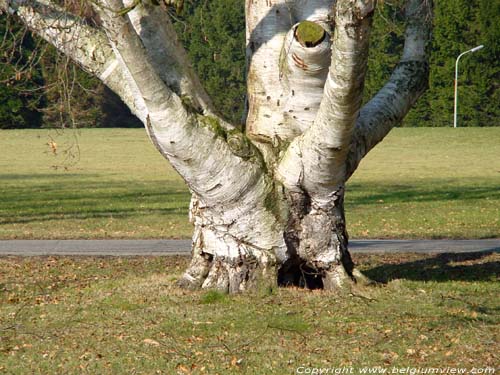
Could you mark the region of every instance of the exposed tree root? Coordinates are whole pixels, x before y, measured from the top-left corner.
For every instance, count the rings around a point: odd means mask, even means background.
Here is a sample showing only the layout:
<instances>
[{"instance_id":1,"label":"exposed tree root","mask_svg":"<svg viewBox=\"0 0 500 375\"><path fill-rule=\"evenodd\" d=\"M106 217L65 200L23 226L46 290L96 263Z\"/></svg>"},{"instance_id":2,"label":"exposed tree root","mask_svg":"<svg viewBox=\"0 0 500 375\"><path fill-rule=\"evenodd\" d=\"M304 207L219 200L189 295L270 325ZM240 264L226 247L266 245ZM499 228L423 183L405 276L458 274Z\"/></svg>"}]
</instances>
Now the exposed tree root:
<instances>
[{"instance_id":1,"label":"exposed tree root","mask_svg":"<svg viewBox=\"0 0 500 375\"><path fill-rule=\"evenodd\" d=\"M354 267L352 274L355 279L357 284L364 286L376 285L378 283L377 282L371 279L362 273L359 269L355 268Z\"/></svg>"},{"instance_id":2,"label":"exposed tree root","mask_svg":"<svg viewBox=\"0 0 500 375\"><path fill-rule=\"evenodd\" d=\"M189 266L185 272L182 277L177 283L178 286L185 289L195 290L201 288L210 270L213 258L210 254L206 254L198 251L193 251L192 259Z\"/></svg>"},{"instance_id":3,"label":"exposed tree root","mask_svg":"<svg viewBox=\"0 0 500 375\"><path fill-rule=\"evenodd\" d=\"M342 264L332 266L328 271L324 271L322 279L323 279L323 289L326 290L335 290L333 291L343 290L350 287L355 283L355 279L347 272Z\"/></svg>"},{"instance_id":4,"label":"exposed tree root","mask_svg":"<svg viewBox=\"0 0 500 375\"><path fill-rule=\"evenodd\" d=\"M377 284L355 268L350 274L342 264L332 264L327 268L316 268L298 263L282 267L278 274L275 265L261 264L255 257L246 256L235 259L224 257L214 257L210 254L204 253L198 250L193 256L190 265L181 278L177 283L179 287L190 290L205 289L214 289L226 293L234 294L258 288L259 285L274 286L278 284L284 286L296 286L308 289L320 289L339 292L346 292L357 286L368 286Z\"/></svg>"},{"instance_id":5,"label":"exposed tree root","mask_svg":"<svg viewBox=\"0 0 500 375\"><path fill-rule=\"evenodd\" d=\"M235 259L220 257L213 258L210 254L199 253L194 255L190 265L182 277L177 283L179 287L192 290L201 289L214 289L226 293L234 294L257 288L262 284L269 285L276 285L277 275L274 265L259 263L254 257L242 257Z\"/></svg>"}]
</instances>

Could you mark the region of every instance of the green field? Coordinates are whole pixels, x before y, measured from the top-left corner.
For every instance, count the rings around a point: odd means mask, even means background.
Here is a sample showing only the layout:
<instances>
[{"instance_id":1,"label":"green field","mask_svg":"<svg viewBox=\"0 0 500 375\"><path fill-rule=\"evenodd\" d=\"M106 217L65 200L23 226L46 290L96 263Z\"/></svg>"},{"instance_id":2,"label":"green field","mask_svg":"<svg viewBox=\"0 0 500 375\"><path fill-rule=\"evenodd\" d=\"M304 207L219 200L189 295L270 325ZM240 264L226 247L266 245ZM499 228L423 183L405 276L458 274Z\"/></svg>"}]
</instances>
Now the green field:
<instances>
[{"instance_id":1,"label":"green field","mask_svg":"<svg viewBox=\"0 0 500 375\"><path fill-rule=\"evenodd\" d=\"M81 131L29 130L0 130L0 239L135 238L188 238L192 230L187 218L189 192L181 180L156 151L142 129L86 129ZM394 130L385 141L369 154L347 186L346 207L349 231L352 238L479 238L500 237L500 128L403 128ZM52 140L58 145L55 155L49 144Z\"/></svg>"},{"instance_id":2,"label":"green field","mask_svg":"<svg viewBox=\"0 0 500 375\"><path fill-rule=\"evenodd\" d=\"M0 258L0 373L13 374L241 374L295 374L298 367L340 368L345 367L380 366L387 369L413 367L458 367L468 369L498 366L499 304L498 253L431 255L357 255L354 260L368 276L385 284L369 288L357 287L344 294L283 288L230 296L212 292L188 292L180 290L174 284L188 263L188 257L97 258L89 257Z\"/></svg>"}]
</instances>

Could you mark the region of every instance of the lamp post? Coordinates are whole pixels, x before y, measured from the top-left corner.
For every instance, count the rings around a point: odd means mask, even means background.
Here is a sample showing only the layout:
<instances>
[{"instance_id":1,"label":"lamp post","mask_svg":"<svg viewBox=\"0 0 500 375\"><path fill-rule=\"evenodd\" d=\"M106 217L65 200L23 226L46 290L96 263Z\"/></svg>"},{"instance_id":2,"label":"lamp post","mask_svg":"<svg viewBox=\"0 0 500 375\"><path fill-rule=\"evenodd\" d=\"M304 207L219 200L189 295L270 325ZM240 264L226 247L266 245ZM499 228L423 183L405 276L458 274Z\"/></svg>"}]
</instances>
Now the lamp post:
<instances>
[{"instance_id":1,"label":"lamp post","mask_svg":"<svg viewBox=\"0 0 500 375\"><path fill-rule=\"evenodd\" d=\"M484 45L480 45L478 46L473 48L469 50L462 53L457 57L455 67L455 75L454 96L454 128L458 127L457 126L457 118L458 96L458 65L460 58L464 55L468 53L476 52L484 47Z\"/></svg>"}]
</instances>

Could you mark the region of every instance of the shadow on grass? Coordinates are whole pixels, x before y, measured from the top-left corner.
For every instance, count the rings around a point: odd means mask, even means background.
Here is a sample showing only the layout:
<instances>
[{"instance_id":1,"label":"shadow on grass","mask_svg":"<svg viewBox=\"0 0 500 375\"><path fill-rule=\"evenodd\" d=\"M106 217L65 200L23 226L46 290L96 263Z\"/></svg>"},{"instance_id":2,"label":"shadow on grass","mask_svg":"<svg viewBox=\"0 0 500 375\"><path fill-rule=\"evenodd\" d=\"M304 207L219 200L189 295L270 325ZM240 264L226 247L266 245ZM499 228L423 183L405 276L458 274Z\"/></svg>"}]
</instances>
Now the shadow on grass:
<instances>
[{"instance_id":1,"label":"shadow on grass","mask_svg":"<svg viewBox=\"0 0 500 375\"><path fill-rule=\"evenodd\" d=\"M123 218L136 217L139 215L151 215L155 214L160 215L181 215L186 216L187 221L188 209L189 205L187 203L184 207L148 209L124 208L112 210L96 210L63 212L54 214L48 214L34 215L27 217L23 217L11 219L10 218L4 219L0 218L0 225L5 224L26 224L32 222L41 222L57 220L80 220L104 218L117 219Z\"/></svg>"},{"instance_id":2,"label":"shadow on grass","mask_svg":"<svg viewBox=\"0 0 500 375\"><path fill-rule=\"evenodd\" d=\"M52 173L40 173L22 174L4 173L0 173L0 180L34 180L48 179L55 180L61 180L75 178L82 178L82 175L77 173L62 173L64 174L54 172ZM100 175L96 174L85 174L84 177L87 178L93 178L100 177Z\"/></svg>"},{"instance_id":3,"label":"shadow on grass","mask_svg":"<svg viewBox=\"0 0 500 375\"><path fill-rule=\"evenodd\" d=\"M451 281L497 281L500 275L500 262L484 259L495 253L499 253L497 248L490 251L463 253L443 253L427 258L403 263L385 264L364 270L364 274L377 282L386 283L395 279L404 279L418 281L436 281L440 282Z\"/></svg>"},{"instance_id":4,"label":"shadow on grass","mask_svg":"<svg viewBox=\"0 0 500 375\"><path fill-rule=\"evenodd\" d=\"M182 215L187 217L190 198L189 191L184 186L172 181L138 181L134 180L112 181L104 179L92 179L80 178L70 175L65 175L61 178L48 181L31 182L25 183L23 179L16 180L17 175L8 175L17 182L13 186L4 189L0 188L0 225L11 224L26 224L32 222L45 222L54 220L73 219L82 220L100 218L126 218L144 215Z\"/></svg>"},{"instance_id":5,"label":"shadow on grass","mask_svg":"<svg viewBox=\"0 0 500 375\"><path fill-rule=\"evenodd\" d=\"M472 182L467 185L457 186L457 180L429 180L422 186L401 185L363 184L355 183L349 185L346 195L350 206L373 204L388 203L413 202L456 201L478 200L481 199L500 200L500 187L492 181L480 186Z\"/></svg>"}]
</instances>

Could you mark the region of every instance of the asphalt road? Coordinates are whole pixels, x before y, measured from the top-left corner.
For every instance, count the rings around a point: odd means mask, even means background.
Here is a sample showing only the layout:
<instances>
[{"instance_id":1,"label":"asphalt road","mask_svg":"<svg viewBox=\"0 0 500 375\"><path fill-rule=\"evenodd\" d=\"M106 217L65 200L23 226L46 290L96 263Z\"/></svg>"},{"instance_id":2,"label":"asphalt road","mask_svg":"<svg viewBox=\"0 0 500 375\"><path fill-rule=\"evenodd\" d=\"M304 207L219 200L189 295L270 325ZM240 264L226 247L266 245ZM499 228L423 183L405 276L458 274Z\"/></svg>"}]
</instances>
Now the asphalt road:
<instances>
[{"instance_id":1,"label":"asphalt road","mask_svg":"<svg viewBox=\"0 0 500 375\"><path fill-rule=\"evenodd\" d=\"M0 240L0 256L16 255L21 256L43 256L50 255L73 256L136 256L153 255L157 256L180 255L190 255L191 240ZM474 240L350 240L350 251L357 253L389 253L406 252L429 253L456 253L465 252L500 251L500 238L498 239Z\"/></svg>"}]
</instances>

